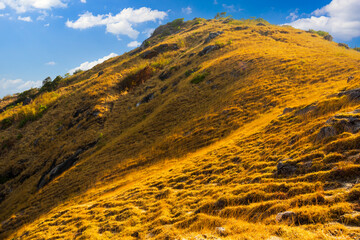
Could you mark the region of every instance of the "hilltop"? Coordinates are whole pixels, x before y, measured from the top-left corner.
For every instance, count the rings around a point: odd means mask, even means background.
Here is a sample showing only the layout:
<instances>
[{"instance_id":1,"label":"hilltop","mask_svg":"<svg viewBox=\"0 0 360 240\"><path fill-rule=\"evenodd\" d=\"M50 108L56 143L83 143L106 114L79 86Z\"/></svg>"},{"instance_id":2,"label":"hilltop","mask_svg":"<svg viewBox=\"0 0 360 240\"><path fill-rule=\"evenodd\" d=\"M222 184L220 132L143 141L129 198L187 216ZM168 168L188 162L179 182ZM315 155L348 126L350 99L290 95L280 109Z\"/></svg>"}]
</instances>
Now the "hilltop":
<instances>
[{"instance_id":1,"label":"hilltop","mask_svg":"<svg viewBox=\"0 0 360 240\"><path fill-rule=\"evenodd\" d=\"M208 20L198 18L187 22L179 19L160 27L138 48L74 75L45 81L43 88L29 90L1 104L0 123L0 236L5 239L271 239L360 239L360 185L357 180L360 175L360 53L331 41L324 32L304 31L287 26L274 26L261 19L245 20L234 20L227 18Z\"/></svg>"}]
</instances>

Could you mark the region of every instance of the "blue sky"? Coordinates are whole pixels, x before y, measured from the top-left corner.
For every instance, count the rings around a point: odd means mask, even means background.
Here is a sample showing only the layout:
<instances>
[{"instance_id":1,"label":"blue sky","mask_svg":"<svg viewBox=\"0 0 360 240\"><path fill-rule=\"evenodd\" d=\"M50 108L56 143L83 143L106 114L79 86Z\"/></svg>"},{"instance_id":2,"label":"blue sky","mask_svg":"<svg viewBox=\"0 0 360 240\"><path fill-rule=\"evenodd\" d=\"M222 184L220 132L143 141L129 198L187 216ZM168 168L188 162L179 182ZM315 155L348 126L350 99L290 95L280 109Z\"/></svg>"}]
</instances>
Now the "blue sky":
<instances>
[{"instance_id":1,"label":"blue sky","mask_svg":"<svg viewBox=\"0 0 360 240\"><path fill-rule=\"evenodd\" d=\"M153 29L162 24L177 18L193 19L194 17L213 18L217 12L226 11L235 18L261 17L273 24L290 24L297 28L323 30L330 32L337 42L345 42L352 47L360 46L360 0L313 0L291 1L279 0L275 1L259 0L250 1L240 0L235 1L227 0L202 0L198 1L182 0L175 1L161 0L148 1L142 0L101 0L0 0L0 97L41 85L42 80L49 76L53 78L79 68L86 70L94 65L103 61L109 57L119 55L130 50L147 38Z\"/></svg>"}]
</instances>

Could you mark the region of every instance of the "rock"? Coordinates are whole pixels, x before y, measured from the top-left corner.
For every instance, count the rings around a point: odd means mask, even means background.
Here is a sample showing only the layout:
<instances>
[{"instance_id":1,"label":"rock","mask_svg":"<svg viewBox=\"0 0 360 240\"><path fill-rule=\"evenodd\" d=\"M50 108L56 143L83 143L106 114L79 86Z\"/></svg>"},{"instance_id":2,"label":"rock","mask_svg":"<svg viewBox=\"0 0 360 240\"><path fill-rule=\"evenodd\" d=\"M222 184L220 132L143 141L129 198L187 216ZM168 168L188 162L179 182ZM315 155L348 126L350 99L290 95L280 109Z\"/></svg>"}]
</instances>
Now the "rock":
<instances>
[{"instance_id":1,"label":"rock","mask_svg":"<svg viewBox=\"0 0 360 240\"><path fill-rule=\"evenodd\" d=\"M216 233L217 233L221 236L227 236L226 229L223 227L216 227L215 229Z\"/></svg>"},{"instance_id":2,"label":"rock","mask_svg":"<svg viewBox=\"0 0 360 240\"><path fill-rule=\"evenodd\" d=\"M158 52L158 53L162 53L164 52L178 50L179 48L177 44L173 43L174 44L162 44L155 48L154 50Z\"/></svg>"},{"instance_id":3,"label":"rock","mask_svg":"<svg viewBox=\"0 0 360 240\"><path fill-rule=\"evenodd\" d=\"M202 56L207 54L215 50L217 50L221 48L217 45L210 45L206 47L205 48L197 54L200 56Z\"/></svg>"},{"instance_id":4,"label":"rock","mask_svg":"<svg viewBox=\"0 0 360 240\"><path fill-rule=\"evenodd\" d=\"M320 129L320 130L316 137L316 141L320 141L325 138L331 137L342 133L345 132L349 132L354 134L360 131L360 116L355 116L344 114L346 115L336 115L328 119L325 124L327 125Z\"/></svg>"},{"instance_id":5,"label":"rock","mask_svg":"<svg viewBox=\"0 0 360 240\"><path fill-rule=\"evenodd\" d=\"M155 93L150 93L152 94L149 94L143 98L136 104L136 108L137 107L144 103L147 103L155 97Z\"/></svg>"},{"instance_id":6,"label":"rock","mask_svg":"<svg viewBox=\"0 0 360 240\"><path fill-rule=\"evenodd\" d=\"M144 59L152 59L152 58L157 56L159 53L157 51L153 50L148 50L141 54L141 57Z\"/></svg>"},{"instance_id":7,"label":"rock","mask_svg":"<svg viewBox=\"0 0 360 240\"><path fill-rule=\"evenodd\" d=\"M167 79L172 75L172 71L164 71L159 75L159 79L163 81Z\"/></svg>"},{"instance_id":8,"label":"rock","mask_svg":"<svg viewBox=\"0 0 360 240\"><path fill-rule=\"evenodd\" d=\"M333 39L333 37L329 34L325 36L324 35L324 39L328 41L332 41Z\"/></svg>"},{"instance_id":9,"label":"rock","mask_svg":"<svg viewBox=\"0 0 360 240\"><path fill-rule=\"evenodd\" d=\"M282 115L293 111L297 108L288 108L288 107L284 109Z\"/></svg>"},{"instance_id":10,"label":"rock","mask_svg":"<svg viewBox=\"0 0 360 240\"><path fill-rule=\"evenodd\" d=\"M168 88L168 86L165 86L160 89L161 94L165 92Z\"/></svg>"},{"instance_id":11,"label":"rock","mask_svg":"<svg viewBox=\"0 0 360 240\"><path fill-rule=\"evenodd\" d=\"M355 78L353 77L355 76L349 76L347 81L348 83Z\"/></svg>"},{"instance_id":12,"label":"rock","mask_svg":"<svg viewBox=\"0 0 360 240\"><path fill-rule=\"evenodd\" d=\"M57 176L64 172L68 169L79 159L79 155L85 151L95 146L97 142L98 141L94 141L80 148L71 156L61 163L55 166L55 161L47 172L43 174L39 181L36 188L40 189L50 182L52 180Z\"/></svg>"},{"instance_id":13,"label":"rock","mask_svg":"<svg viewBox=\"0 0 360 240\"><path fill-rule=\"evenodd\" d=\"M204 42L205 44L211 41L211 40L224 33L223 31L220 31L216 32L210 32L208 37L206 38Z\"/></svg>"},{"instance_id":14,"label":"rock","mask_svg":"<svg viewBox=\"0 0 360 240\"><path fill-rule=\"evenodd\" d=\"M174 43L175 44L162 44L158 46L151 50L146 51L140 55L144 59L151 59L157 56L161 53L163 53L167 51L177 50L179 49L178 45Z\"/></svg>"},{"instance_id":15,"label":"rock","mask_svg":"<svg viewBox=\"0 0 360 240\"><path fill-rule=\"evenodd\" d=\"M360 88L355 88L357 89L353 89L341 92L336 95L339 97L341 97L345 95L349 97L350 100L359 100L360 98Z\"/></svg>"},{"instance_id":16,"label":"rock","mask_svg":"<svg viewBox=\"0 0 360 240\"><path fill-rule=\"evenodd\" d=\"M277 165L277 174L280 175L289 175L294 174L297 169L296 164L297 163L287 162L279 161L279 163Z\"/></svg>"},{"instance_id":17,"label":"rock","mask_svg":"<svg viewBox=\"0 0 360 240\"><path fill-rule=\"evenodd\" d=\"M247 26L242 26L244 27L241 26L239 27L234 28L234 30L238 30L236 31L241 30L245 30L250 28Z\"/></svg>"},{"instance_id":18,"label":"rock","mask_svg":"<svg viewBox=\"0 0 360 240\"><path fill-rule=\"evenodd\" d=\"M263 23L258 23L257 26L267 26Z\"/></svg>"},{"instance_id":19,"label":"rock","mask_svg":"<svg viewBox=\"0 0 360 240\"><path fill-rule=\"evenodd\" d=\"M100 71L98 74L98 78L99 77L104 74L104 71Z\"/></svg>"},{"instance_id":20,"label":"rock","mask_svg":"<svg viewBox=\"0 0 360 240\"><path fill-rule=\"evenodd\" d=\"M313 104L309 105L296 111L295 114L295 116L302 115L303 115L307 113L316 109L316 107L317 109L316 104Z\"/></svg>"},{"instance_id":21,"label":"rock","mask_svg":"<svg viewBox=\"0 0 360 240\"><path fill-rule=\"evenodd\" d=\"M349 49L349 46L347 44L343 43L338 43L338 46L343 47L347 49Z\"/></svg>"},{"instance_id":22,"label":"rock","mask_svg":"<svg viewBox=\"0 0 360 240\"><path fill-rule=\"evenodd\" d=\"M29 105L32 101L32 99L28 97L26 98L25 98L23 102L23 106Z\"/></svg>"},{"instance_id":23,"label":"rock","mask_svg":"<svg viewBox=\"0 0 360 240\"><path fill-rule=\"evenodd\" d=\"M296 216L295 212L290 211L286 211L284 212L278 213L275 218L277 222L290 221L288 220L293 221L294 221L294 220Z\"/></svg>"}]
</instances>

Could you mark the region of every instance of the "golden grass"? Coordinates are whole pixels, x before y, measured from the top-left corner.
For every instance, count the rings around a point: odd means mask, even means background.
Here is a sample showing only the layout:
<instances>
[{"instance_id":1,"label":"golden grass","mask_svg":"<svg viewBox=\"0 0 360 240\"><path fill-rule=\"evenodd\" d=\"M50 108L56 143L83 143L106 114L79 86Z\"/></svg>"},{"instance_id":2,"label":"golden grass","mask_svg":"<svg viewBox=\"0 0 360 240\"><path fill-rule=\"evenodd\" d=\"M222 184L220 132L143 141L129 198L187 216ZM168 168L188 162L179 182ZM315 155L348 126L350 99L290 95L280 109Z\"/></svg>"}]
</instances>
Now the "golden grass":
<instances>
[{"instance_id":1,"label":"golden grass","mask_svg":"<svg viewBox=\"0 0 360 240\"><path fill-rule=\"evenodd\" d=\"M328 97L346 88L357 88L360 77L360 53L340 48L334 43L290 27L258 26L252 21L224 23L220 20L202 21L186 22L179 34L167 36L156 36L151 39L149 49L164 43L177 43L181 49L164 53L152 59L142 59L139 54L116 57L90 70L71 77L62 82L54 98L47 95L34 101L32 108L44 103L49 107L42 117L20 128L15 124L0 132L0 143L8 143L0 155L0 175L10 172L0 190L6 197L0 204L1 236L16 239L131 239L135 238L178 239L215 238L236 239L352 239L360 235L357 199L359 195L356 178L360 172L357 158L358 134L344 133L321 142L314 141L315 136L329 117L356 109L359 105L345 97ZM96 139L97 145L83 153L75 164L40 190L36 187L41 175ZM226 32L207 44L226 43L219 49L201 57L196 54L205 47L203 43L209 32L219 30ZM118 84L150 66L153 74L145 81L138 81L125 91L119 91ZM293 210L295 216L292 222L275 223L277 213ZM280 160L294 165L297 169L287 174L277 174L277 165ZM13 111L0 114L1 119L11 116L18 116L27 106L18 106ZM137 103L150 93L154 93L154 99L137 107ZM158 77L159 73L173 69L170 77L162 82ZM196 84L191 84L194 75L208 73ZM281 115L284 107L297 107L294 111ZM247 29L234 31L235 25L247 25ZM313 110L301 112L310 104L316 106ZM186 72L196 68L198 72L189 76ZM347 83L349 75L355 79Z\"/></svg>"}]
</instances>

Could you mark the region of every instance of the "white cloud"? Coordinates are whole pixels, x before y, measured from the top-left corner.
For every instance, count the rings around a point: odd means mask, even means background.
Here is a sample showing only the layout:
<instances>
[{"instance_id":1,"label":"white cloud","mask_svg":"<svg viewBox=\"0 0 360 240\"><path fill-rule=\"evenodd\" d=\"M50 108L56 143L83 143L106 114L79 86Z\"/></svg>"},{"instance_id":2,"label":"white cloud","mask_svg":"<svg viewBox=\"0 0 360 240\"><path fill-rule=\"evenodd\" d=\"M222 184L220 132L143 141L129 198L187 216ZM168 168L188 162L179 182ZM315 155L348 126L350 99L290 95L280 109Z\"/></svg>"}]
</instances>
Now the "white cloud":
<instances>
[{"instance_id":1,"label":"white cloud","mask_svg":"<svg viewBox=\"0 0 360 240\"><path fill-rule=\"evenodd\" d=\"M41 86L42 82L43 81L25 81L21 79L13 79L15 80L7 79L4 78L0 80L0 97L2 97L9 94L19 93L25 90L29 89L33 87L37 87Z\"/></svg>"},{"instance_id":2,"label":"white cloud","mask_svg":"<svg viewBox=\"0 0 360 240\"><path fill-rule=\"evenodd\" d=\"M188 6L189 7L183 8L182 9L182 13L187 14L191 14L192 12L192 8Z\"/></svg>"},{"instance_id":3,"label":"white cloud","mask_svg":"<svg viewBox=\"0 0 360 240\"><path fill-rule=\"evenodd\" d=\"M32 21L31 17L28 16L26 17L17 16L19 17L16 19L27 22L32 22Z\"/></svg>"},{"instance_id":4,"label":"white cloud","mask_svg":"<svg viewBox=\"0 0 360 240\"><path fill-rule=\"evenodd\" d=\"M299 18L298 14L299 10L298 8L296 9L295 10L295 11L290 13L289 16L286 17L286 19L291 19L289 20L294 21L298 18Z\"/></svg>"},{"instance_id":5,"label":"white cloud","mask_svg":"<svg viewBox=\"0 0 360 240\"><path fill-rule=\"evenodd\" d=\"M99 15L95 16L89 12L79 15L79 19L73 22L68 20L66 23L66 27L77 29L86 29L98 26L106 26L106 31L113 34L118 35L126 35L135 40L138 36L139 32L133 28L133 24L141 23L149 21L155 21L159 19L161 20L168 16L166 12L155 10L149 8L143 7L138 9L128 8L123 9L121 12L113 16L111 13L103 15Z\"/></svg>"},{"instance_id":6,"label":"white cloud","mask_svg":"<svg viewBox=\"0 0 360 240\"><path fill-rule=\"evenodd\" d=\"M233 5L222 4L222 7L226 9L227 11L232 12L242 11L244 9L236 9L234 5L232 4Z\"/></svg>"},{"instance_id":7,"label":"white cloud","mask_svg":"<svg viewBox=\"0 0 360 240\"><path fill-rule=\"evenodd\" d=\"M45 26L43 27L49 27L51 25L48 23L43 25Z\"/></svg>"},{"instance_id":8,"label":"white cloud","mask_svg":"<svg viewBox=\"0 0 360 240\"><path fill-rule=\"evenodd\" d=\"M217 5L218 4L217 0L214 0L214 4Z\"/></svg>"},{"instance_id":9,"label":"white cloud","mask_svg":"<svg viewBox=\"0 0 360 240\"><path fill-rule=\"evenodd\" d=\"M45 11L41 11L41 15L37 17L37 19L35 20L40 21L44 21L47 16L49 16L49 14Z\"/></svg>"},{"instance_id":10,"label":"white cloud","mask_svg":"<svg viewBox=\"0 0 360 240\"><path fill-rule=\"evenodd\" d=\"M81 3L86 3L86 0L80 0Z\"/></svg>"},{"instance_id":11,"label":"white cloud","mask_svg":"<svg viewBox=\"0 0 360 240\"><path fill-rule=\"evenodd\" d=\"M95 61L89 62L88 61L83 63L79 66L75 68L68 71L71 74L78 70L86 70L90 69L99 64L111 58L118 56L117 54L113 53L112 53L108 55Z\"/></svg>"},{"instance_id":12,"label":"white cloud","mask_svg":"<svg viewBox=\"0 0 360 240\"><path fill-rule=\"evenodd\" d=\"M6 5L2 2L0 2L0 10L7 8L6 7Z\"/></svg>"},{"instance_id":13,"label":"white cloud","mask_svg":"<svg viewBox=\"0 0 360 240\"><path fill-rule=\"evenodd\" d=\"M327 31L335 37L339 39L346 40L350 40L353 38L360 36L360 0L332 0L329 4L320 9L315 10L310 18L302 18L287 24L300 29L306 30L310 29Z\"/></svg>"},{"instance_id":14,"label":"white cloud","mask_svg":"<svg viewBox=\"0 0 360 240\"><path fill-rule=\"evenodd\" d=\"M145 29L142 33L142 34L146 34L144 35L148 38L151 36L155 29L153 28L147 28L149 29Z\"/></svg>"},{"instance_id":15,"label":"white cloud","mask_svg":"<svg viewBox=\"0 0 360 240\"><path fill-rule=\"evenodd\" d=\"M44 65L53 66L57 64L53 61L49 61L51 62L48 62Z\"/></svg>"},{"instance_id":16,"label":"white cloud","mask_svg":"<svg viewBox=\"0 0 360 240\"><path fill-rule=\"evenodd\" d=\"M129 43L128 42L127 47L134 48L132 47L137 47L141 45L141 43L137 41L133 41Z\"/></svg>"},{"instance_id":17,"label":"white cloud","mask_svg":"<svg viewBox=\"0 0 360 240\"><path fill-rule=\"evenodd\" d=\"M13 9L18 13L23 13L28 11L39 10L48 10L53 8L62 7L67 7L67 4L65 3L61 0L0 0L0 6L3 5L7 6Z\"/></svg>"}]
</instances>

